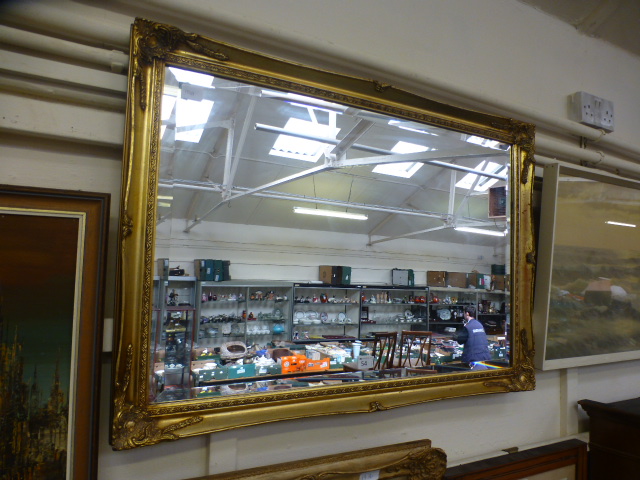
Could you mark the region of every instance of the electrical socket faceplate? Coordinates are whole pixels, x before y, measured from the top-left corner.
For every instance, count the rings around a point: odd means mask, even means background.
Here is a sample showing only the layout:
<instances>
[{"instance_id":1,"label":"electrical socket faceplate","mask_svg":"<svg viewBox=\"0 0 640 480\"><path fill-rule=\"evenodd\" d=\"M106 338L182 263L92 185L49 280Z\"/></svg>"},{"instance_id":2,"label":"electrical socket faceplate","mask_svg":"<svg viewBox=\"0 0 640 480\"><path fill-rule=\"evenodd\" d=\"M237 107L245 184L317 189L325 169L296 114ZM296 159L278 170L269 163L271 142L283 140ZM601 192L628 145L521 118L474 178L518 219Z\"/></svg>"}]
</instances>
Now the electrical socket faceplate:
<instances>
[{"instance_id":1,"label":"electrical socket faceplate","mask_svg":"<svg viewBox=\"0 0 640 480\"><path fill-rule=\"evenodd\" d=\"M614 117L613 102L601 98L585 92L577 92L570 96L570 110L572 119L589 126L602 129L608 132L614 131Z\"/></svg>"}]
</instances>

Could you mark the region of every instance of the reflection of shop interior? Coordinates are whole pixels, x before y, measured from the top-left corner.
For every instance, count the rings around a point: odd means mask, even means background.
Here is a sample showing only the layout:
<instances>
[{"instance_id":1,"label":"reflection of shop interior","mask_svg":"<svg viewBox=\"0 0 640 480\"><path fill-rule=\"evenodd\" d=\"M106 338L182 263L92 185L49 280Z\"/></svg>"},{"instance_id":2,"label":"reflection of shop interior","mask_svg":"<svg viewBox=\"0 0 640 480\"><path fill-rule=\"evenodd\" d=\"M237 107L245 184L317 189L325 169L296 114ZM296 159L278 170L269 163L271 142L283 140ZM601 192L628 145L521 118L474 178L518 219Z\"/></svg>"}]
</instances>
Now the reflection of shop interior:
<instances>
[{"instance_id":1,"label":"reflection of shop interior","mask_svg":"<svg viewBox=\"0 0 640 480\"><path fill-rule=\"evenodd\" d=\"M153 388L158 401L285 389L388 378L458 372L509 366L509 291L505 289L506 275L451 272L426 272L426 278L436 286L394 285L350 285L349 280L353 272L348 266L320 266L319 277L334 279L333 283L310 282L304 283L224 280L233 270L229 262L200 260L195 263L199 276L178 276L156 277L153 333L154 357ZM463 365L460 360L463 347L455 341L456 332L462 328L464 309L473 306L488 336L491 360L475 366ZM411 270L393 269L388 276L413 284L415 273ZM392 345L376 346L381 334L394 336ZM201 280L209 274L222 281ZM494 265L496 271L503 272L502 265ZM207 274L206 264L212 265L212 271ZM410 333L420 334L408 341Z\"/></svg>"},{"instance_id":2,"label":"reflection of shop interior","mask_svg":"<svg viewBox=\"0 0 640 480\"><path fill-rule=\"evenodd\" d=\"M504 270L491 272L491 265L509 265L511 146L506 143L364 108L357 100L348 106L290 91L283 92L177 66L167 66L164 77L155 256L166 259L175 270L187 265L192 281L157 271L154 380L164 399L180 398L180 389L219 382L227 385L238 378L260 378L261 384L280 375L319 371L341 372L344 366L376 355L374 337L379 332L429 331L429 368L459 368L461 349L453 337L462 324L464 306L473 306L490 336L496 369L508 364L508 306ZM213 275L190 271L194 259L202 259L212 253L227 261L209 260ZM337 278L324 277L321 265L344 264ZM395 282L392 273L399 264L411 277ZM286 349L289 366L273 358L277 349ZM413 348L399 345L398 358L415 353ZM428 272L438 266L465 273Z\"/></svg>"}]
</instances>

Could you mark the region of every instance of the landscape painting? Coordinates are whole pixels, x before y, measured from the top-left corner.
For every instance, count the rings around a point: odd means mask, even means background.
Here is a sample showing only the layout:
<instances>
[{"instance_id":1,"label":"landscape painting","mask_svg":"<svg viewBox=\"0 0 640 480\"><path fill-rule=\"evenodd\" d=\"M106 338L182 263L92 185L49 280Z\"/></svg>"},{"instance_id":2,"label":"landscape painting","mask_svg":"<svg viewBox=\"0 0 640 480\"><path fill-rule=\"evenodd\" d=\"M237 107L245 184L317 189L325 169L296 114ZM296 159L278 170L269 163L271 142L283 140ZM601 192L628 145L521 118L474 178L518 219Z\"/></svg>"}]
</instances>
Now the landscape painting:
<instances>
[{"instance_id":1,"label":"landscape painting","mask_svg":"<svg viewBox=\"0 0 640 480\"><path fill-rule=\"evenodd\" d=\"M0 186L0 318L0 459L0 477L4 480L47 480L95 478L95 456L97 388L103 302L102 297L108 213L108 195L19 187Z\"/></svg>"},{"instance_id":2,"label":"landscape painting","mask_svg":"<svg viewBox=\"0 0 640 480\"><path fill-rule=\"evenodd\" d=\"M0 394L0 435L3 440L0 445L2 479L65 478L68 444L69 415L74 317L79 228L79 219L40 215L0 214L0 249L3 259L0 263Z\"/></svg>"},{"instance_id":3,"label":"landscape painting","mask_svg":"<svg viewBox=\"0 0 640 480\"><path fill-rule=\"evenodd\" d=\"M548 175L546 170L542 188L554 188L555 223L551 226L548 220L541 222L539 259L551 261L549 266L541 265L536 295L549 294L543 303L536 298L536 319L546 317L543 363L545 368L558 368L640 358L640 186L634 182L621 181L611 176L594 177L592 173L586 173L560 168L560 175ZM549 207L550 196L547 191L542 210Z\"/></svg>"}]
</instances>

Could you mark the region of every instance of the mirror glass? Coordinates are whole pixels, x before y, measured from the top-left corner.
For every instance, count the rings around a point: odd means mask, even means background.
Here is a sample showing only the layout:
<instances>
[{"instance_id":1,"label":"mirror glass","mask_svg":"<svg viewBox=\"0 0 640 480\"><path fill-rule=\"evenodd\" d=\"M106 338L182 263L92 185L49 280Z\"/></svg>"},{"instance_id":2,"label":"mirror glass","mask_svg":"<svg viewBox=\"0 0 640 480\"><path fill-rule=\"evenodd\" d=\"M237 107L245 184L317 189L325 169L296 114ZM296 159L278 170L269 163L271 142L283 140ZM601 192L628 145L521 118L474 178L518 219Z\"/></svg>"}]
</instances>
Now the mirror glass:
<instances>
[{"instance_id":1,"label":"mirror glass","mask_svg":"<svg viewBox=\"0 0 640 480\"><path fill-rule=\"evenodd\" d=\"M448 105L375 81L334 73L272 57L139 18L132 27L116 295L112 444L118 450L251 425L314 416L376 411L460 396L532 390L535 386L531 316L534 254L532 229L533 125Z\"/></svg>"},{"instance_id":2,"label":"mirror glass","mask_svg":"<svg viewBox=\"0 0 640 480\"><path fill-rule=\"evenodd\" d=\"M425 356L430 373L469 372L470 366L463 358L464 346L455 340L463 327L465 307L473 306L488 336L490 356L479 358L472 370L509 367L509 287L504 285L509 264L509 193L510 145L474 135L448 130L307 96L252 85L175 66L165 67L161 111L161 146L157 204L156 257L169 260L170 277L158 282L156 337L151 351L155 358L150 388L155 402L210 395L260 392L273 388L308 388L358 378L380 379L379 367L343 372L362 357L373 356L374 333L405 330L432 331L428 351L421 352L419 341L396 345L395 357L387 367L399 366L404 356ZM290 248L294 257L317 244L342 249L341 241L368 253L369 265L353 265L350 279L336 282L343 286L320 285L319 266L309 266L318 254L279 265L281 254L269 255L269 249ZM412 280L393 286L392 271L377 265L404 245L414 250ZM447 259L446 273L428 265L429 251L439 244ZM325 362L317 371L299 365L287 369L287 361ZM224 251L233 257L218 272L213 261ZM202 274L195 259L211 259L211 275ZM442 272L442 281L426 278ZM251 251L264 242L264 252ZM404 369L393 375L408 375Z\"/></svg>"}]
</instances>

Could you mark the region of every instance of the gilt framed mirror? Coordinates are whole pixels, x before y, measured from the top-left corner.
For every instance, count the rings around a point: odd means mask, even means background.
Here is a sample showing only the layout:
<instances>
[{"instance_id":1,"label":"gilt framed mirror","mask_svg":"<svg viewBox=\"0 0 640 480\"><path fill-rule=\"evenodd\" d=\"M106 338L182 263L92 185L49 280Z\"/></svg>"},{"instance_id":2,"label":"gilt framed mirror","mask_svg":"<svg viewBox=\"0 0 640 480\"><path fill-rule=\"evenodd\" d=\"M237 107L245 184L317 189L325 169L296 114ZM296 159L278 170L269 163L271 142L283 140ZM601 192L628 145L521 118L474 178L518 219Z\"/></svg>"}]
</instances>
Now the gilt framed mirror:
<instances>
[{"instance_id":1,"label":"gilt framed mirror","mask_svg":"<svg viewBox=\"0 0 640 480\"><path fill-rule=\"evenodd\" d=\"M238 427L320 415L366 413L452 397L529 390L535 387L531 322L534 250L531 215L534 128L531 124L442 104L378 81L343 75L286 61L139 18L132 27L122 193L114 354L112 448L125 449ZM459 342L469 308L483 328L490 356L474 360Z\"/></svg>"}]
</instances>

